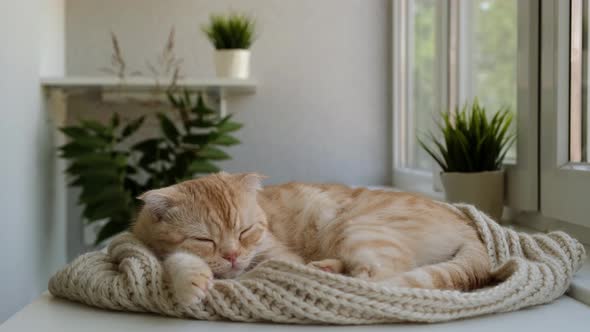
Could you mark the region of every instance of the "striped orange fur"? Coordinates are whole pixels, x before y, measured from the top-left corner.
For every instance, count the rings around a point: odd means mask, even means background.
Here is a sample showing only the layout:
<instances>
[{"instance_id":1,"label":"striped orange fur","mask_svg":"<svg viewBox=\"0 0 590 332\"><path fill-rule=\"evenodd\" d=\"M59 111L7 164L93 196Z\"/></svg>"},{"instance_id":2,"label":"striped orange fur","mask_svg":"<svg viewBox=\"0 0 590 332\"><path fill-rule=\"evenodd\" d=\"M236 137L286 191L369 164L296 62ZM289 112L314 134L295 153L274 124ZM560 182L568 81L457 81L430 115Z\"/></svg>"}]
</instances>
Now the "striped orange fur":
<instances>
[{"instance_id":1,"label":"striped orange fur","mask_svg":"<svg viewBox=\"0 0 590 332\"><path fill-rule=\"evenodd\" d=\"M132 231L163 258L170 270L178 271L172 281L185 287L178 288L176 292L202 294L208 286L212 275L222 278L234 277L266 259L280 259L306 263L328 271L376 281L385 281L408 287L469 290L485 285L491 278L489 257L475 230L465 216L427 198L415 194L352 188L341 185L291 183L261 188L261 176L252 173L242 174L219 173L165 188L153 190L140 196L146 202ZM179 263L200 267L190 273L183 271Z\"/></svg>"}]
</instances>

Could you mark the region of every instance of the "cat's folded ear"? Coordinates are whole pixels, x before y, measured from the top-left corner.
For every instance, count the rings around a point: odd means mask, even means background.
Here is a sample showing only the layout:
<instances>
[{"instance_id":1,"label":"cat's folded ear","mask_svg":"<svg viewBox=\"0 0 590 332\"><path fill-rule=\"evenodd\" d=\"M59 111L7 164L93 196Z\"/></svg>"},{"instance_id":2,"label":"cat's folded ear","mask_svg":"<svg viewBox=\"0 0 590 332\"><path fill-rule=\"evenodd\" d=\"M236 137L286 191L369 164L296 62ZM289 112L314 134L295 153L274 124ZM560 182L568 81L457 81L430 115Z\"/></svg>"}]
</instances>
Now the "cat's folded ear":
<instances>
[{"instance_id":1,"label":"cat's folded ear","mask_svg":"<svg viewBox=\"0 0 590 332\"><path fill-rule=\"evenodd\" d=\"M262 180L268 177L257 173L240 173L234 175L240 183L246 190L251 192L255 192L262 189Z\"/></svg>"},{"instance_id":2,"label":"cat's folded ear","mask_svg":"<svg viewBox=\"0 0 590 332\"><path fill-rule=\"evenodd\" d=\"M144 193L136 198L144 201L144 209L147 209L156 219L160 220L167 210L175 206L178 201L179 192L175 186L172 186L163 188L151 190Z\"/></svg>"}]
</instances>

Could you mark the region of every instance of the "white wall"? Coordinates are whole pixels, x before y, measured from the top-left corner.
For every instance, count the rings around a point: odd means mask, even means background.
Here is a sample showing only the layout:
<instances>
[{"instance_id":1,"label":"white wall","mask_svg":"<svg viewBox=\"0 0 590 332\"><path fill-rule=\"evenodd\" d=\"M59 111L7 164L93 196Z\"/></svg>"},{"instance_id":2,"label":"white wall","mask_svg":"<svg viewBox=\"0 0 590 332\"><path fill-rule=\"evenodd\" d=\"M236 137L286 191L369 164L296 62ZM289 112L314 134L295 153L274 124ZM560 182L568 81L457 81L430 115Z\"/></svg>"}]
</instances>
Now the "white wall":
<instances>
[{"instance_id":1,"label":"white wall","mask_svg":"<svg viewBox=\"0 0 590 332\"><path fill-rule=\"evenodd\" d=\"M0 323L46 289L48 277L55 267L63 263L65 255L65 241L62 230L57 230L52 220L51 189L52 159L51 134L47 114L44 110L39 80L41 47L42 0L21 0L17 1L0 1L0 149L2 156L0 167L0 182L2 186L0 193L0 260L2 267L0 271Z\"/></svg>"},{"instance_id":2,"label":"white wall","mask_svg":"<svg viewBox=\"0 0 590 332\"><path fill-rule=\"evenodd\" d=\"M253 75L260 83L257 95L232 100L228 106L246 126L239 134L243 144L230 150L235 159L223 165L227 171L259 171L269 176L272 182L291 180L314 181L333 181L354 184L389 184L390 138L388 67L389 46L388 1L344 0L251 0L247 1L229 0L137 0L129 1L107 0L68 0L66 4L66 70L69 75L98 75L97 68L108 65L111 51L108 31L116 31L129 66L135 69L143 69L145 58L153 59L162 47L171 26L177 26L177 54L185 59L185 71L188 76L209 77L214 75L210 47L198 28L212 12L224 12L232 9L249 13L256 17L260 28L260 37L253 47Z\"/></svg>"},{"instance_id":3,"label":"white wall","mask_svg":"<svg viewBox=\"0 0 590 332\"><path fill-rule=\"evenodd\" d=\"M64 0L41 0L41 21L42 27L40 31L41 35L40 39L41 45L40 72L41 76L62 76L65 72L65 5Z\"/></svg>"}]
</instances>

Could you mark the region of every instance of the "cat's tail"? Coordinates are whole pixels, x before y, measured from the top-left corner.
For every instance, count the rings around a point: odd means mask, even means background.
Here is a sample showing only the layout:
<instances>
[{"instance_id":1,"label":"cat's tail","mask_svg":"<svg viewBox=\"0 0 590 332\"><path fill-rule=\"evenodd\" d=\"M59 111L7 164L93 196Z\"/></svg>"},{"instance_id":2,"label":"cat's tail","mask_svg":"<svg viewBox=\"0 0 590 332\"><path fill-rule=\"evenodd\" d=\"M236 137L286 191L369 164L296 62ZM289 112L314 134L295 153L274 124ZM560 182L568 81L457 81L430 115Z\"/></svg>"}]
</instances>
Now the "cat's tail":
<instances>
[{"instance_id":1,"label":"cat's tail","mask_svg":"<svg viewBox=\"0 0 590 332\"><path fill-rule=\"evenodd\" d=\"M482 287L490 283L493 278L491 270L491 264L486 249L482 243L478 241L468 241L460 248L451 260L435 264L423 266L401 274L394 278L394 283L403 287L437 289L449 289L466 291Z\"/></svg>"}]
</instances>

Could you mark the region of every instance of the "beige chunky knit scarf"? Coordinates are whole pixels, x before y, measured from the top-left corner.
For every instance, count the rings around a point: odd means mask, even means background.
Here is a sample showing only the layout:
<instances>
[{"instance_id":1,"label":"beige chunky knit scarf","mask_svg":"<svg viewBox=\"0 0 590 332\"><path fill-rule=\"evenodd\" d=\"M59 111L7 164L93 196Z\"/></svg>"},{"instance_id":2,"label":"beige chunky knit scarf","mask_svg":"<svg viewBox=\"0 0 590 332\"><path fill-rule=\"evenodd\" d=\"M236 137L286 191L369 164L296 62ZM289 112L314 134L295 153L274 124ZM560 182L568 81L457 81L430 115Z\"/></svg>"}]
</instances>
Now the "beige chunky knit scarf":
<instances>
[{"instance_id":1,"label":"beige chunky knit scarf","mask_svg":"<svg viewBox=\"0 0 590 332\"><path fill-rule=\"evenodd\" d=\"M499 284L471 292L401 288L328 273L302 265L275 261L265 262L236 280L216 280L212 289L204 302L186 306L177 304L163 278L162 265L148 248L128 233L121 234L111 242L107 252L92 252L79 257L51 278L48 288L53 295L97 307L123 311L152 312L170 316L191 318L203 320L268 321L283 323L369 324L407 321L418 322L438 322L492 313L511 311L530 306L550 302L564 294L573 276L584 260L585 252L581 244L563 232L531 235L516 232L499 225L473 207L466 205L453 206L471 218L488 250L493 266L498 269Z\"/></svg>"}]
</instances>

